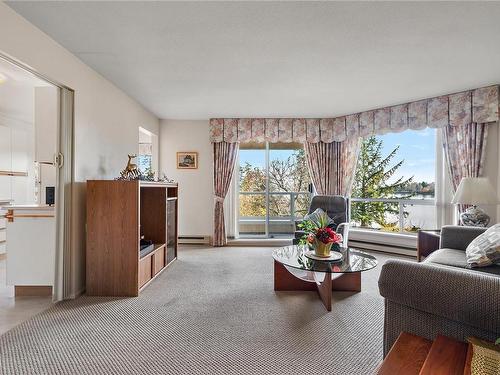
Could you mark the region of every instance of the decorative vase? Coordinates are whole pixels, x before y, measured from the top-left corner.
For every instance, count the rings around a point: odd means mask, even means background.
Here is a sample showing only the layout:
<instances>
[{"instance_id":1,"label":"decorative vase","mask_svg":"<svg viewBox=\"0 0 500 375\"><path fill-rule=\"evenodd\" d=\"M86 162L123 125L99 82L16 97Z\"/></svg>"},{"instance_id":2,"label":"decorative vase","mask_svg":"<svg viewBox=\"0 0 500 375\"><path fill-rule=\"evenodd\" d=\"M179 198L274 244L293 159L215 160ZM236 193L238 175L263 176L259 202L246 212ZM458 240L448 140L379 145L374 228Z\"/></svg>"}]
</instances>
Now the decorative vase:
<instances>
[{"instance_id":1,"label":"decorative vase","mask_svg":"<svg viewBox=\"0 0 500 375\"><path fill-rule=\"evenodd\" d=\"M326 244L316 239L315 238L313 245L314 250L316 256L326 258L330 256L331 249L332 245L332 243L326 243Z\"/></svg>"}]
</instances>

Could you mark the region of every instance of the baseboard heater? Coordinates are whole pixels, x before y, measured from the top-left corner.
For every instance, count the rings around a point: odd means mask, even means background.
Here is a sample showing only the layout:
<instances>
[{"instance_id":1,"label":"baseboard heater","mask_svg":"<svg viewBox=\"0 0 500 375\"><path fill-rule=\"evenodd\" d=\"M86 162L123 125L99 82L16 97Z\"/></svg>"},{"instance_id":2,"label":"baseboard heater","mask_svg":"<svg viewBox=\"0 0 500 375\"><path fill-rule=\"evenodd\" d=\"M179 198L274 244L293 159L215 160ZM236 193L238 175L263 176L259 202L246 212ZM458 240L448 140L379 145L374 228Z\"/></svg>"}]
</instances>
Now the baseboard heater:
<instances>
[{"instance_id":1,"label":"baseboard heater","mask_svg":"<svg viewBox=\"0 0 500 375\"><path fill-rule=\"evenodd\" d=\"M349 240L349 247L357 248L362 250L362 249L378 251L382 252L398 254L410 256L416 256L416 249L414 248L399 246L389 245L385 244L381 244L374 242L357 241L353 240Z\"/></svg>"},{"instance_id":2,"label":"baseboard heater","mask_svg":"<svg viewBox=\"0 0 500 375\"><path fill-rule=\"evenodd\" d=\"M178 239L178 243L181 244L191 244L210 245L211 243L211 236L195 235L192 235L188 236L179 236Z\"/></svg>"}]
</instances>

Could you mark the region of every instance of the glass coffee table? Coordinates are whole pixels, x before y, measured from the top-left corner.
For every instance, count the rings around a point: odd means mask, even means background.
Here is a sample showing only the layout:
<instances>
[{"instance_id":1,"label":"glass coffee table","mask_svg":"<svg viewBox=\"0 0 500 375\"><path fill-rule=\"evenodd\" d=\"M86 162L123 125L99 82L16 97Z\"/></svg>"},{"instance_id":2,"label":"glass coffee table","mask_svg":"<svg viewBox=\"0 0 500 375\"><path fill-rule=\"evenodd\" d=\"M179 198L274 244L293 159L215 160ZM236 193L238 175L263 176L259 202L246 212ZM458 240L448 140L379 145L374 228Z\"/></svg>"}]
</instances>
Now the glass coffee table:
<instances>
[{"instance_id":1,"label":"glass coffee table","mask_svg":"<svg viewBox=\"0 0 500 375\"><path fill-rule=\"evenodd\" d=\"M304 245L293 245L275 249L272 254L274 259L274 291L295 291L299 290L310 291L318 290L317 291L327 310L331 311L332 290L339 291L348 291L361 292L361 272L374 268L377 264L376 258L364 252L349 248L341 249L342 259L338 261L332 261L314 260L306 257L305 252L309 250L308 246Z\"/></svg>"}]
</instances>

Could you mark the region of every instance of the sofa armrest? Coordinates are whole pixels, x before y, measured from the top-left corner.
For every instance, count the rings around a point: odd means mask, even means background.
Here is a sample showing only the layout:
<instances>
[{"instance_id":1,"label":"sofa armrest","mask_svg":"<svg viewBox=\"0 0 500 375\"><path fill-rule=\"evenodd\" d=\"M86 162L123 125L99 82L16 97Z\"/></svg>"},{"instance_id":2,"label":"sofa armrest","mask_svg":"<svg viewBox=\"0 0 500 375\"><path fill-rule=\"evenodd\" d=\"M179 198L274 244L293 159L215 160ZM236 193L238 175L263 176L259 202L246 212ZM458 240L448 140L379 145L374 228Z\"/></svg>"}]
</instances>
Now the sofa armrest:
<instances>
[{"instance_id":1,"label":"sofa armrest","mask_svg":"<svg viewBox=\"0 0 500 375\"><path fill-rule=\"evenodd\" d=\"M469 270L429 264L398 260L390 260L383 265L379 281L379 293L388 300L406 306L492 332L497 332L500 336L500 277Z\"/></svg>"},{"instance_id":2,"label":"sofa armrest","mask_svg":"<svg viewBox=\"0 0 500 375\"><path fill-rule=\"evenodd\" d=\"M449 225L447 226L443 226L441 230L441 237L440 248L448 248L461 250L465 250L467 247L476 237L485 232L487 228L478 227L462 226L457 226Z\"/></svg>"}]
</instances>

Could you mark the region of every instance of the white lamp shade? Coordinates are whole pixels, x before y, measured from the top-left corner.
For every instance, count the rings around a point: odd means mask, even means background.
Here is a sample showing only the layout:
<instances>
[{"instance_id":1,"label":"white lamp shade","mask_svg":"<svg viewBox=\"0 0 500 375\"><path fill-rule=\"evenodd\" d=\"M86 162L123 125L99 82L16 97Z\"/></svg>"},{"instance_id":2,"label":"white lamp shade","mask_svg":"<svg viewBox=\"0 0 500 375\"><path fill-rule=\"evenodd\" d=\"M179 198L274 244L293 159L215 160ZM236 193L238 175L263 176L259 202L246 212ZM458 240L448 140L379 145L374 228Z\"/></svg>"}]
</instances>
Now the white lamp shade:
<instances>
[{"instance_id":1,"label":"white lamp shade","mask_svg":"<svg viewBox=\"0 0 500 375\"><path fill-rule=\"evenodd\" d=\"M479 178L473 178L467 177L462 179L453 198L452 203L455 204L468 204L472 205L485 204L498 204L498 198L496 193L488 179L483 177Z\"/></svg>"}]
</instances>

